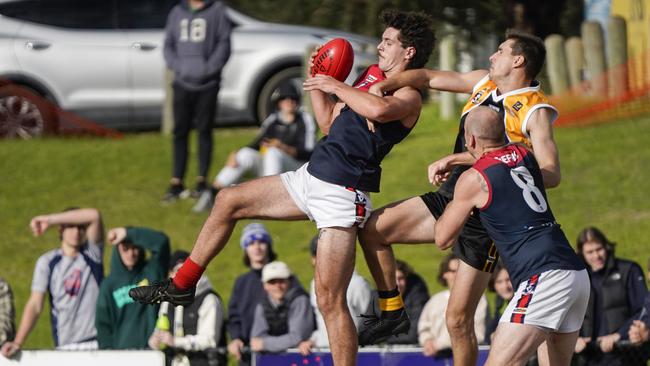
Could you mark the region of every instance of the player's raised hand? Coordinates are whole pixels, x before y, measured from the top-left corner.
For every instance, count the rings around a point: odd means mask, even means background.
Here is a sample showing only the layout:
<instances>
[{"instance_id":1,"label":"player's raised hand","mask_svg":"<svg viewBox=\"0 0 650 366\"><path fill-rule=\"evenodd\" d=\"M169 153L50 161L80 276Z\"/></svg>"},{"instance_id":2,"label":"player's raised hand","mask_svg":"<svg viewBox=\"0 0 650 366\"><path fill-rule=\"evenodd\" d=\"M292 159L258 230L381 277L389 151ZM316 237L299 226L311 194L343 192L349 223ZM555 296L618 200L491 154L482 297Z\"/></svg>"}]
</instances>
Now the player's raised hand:
<instances>
[{"instance_id":1,"label":"player's raised hand","mask_svg":"<svg viewBox=\"0 0 650 366\"><path fill-rule=\"evenodd\" d=\"M47 215L40 215L31 219L30 223L30 227L32 232L34 236L39 236L43 234L50 226L50 224L49 219Z\"/></svg>"},{"instance_id":2,"label":"player's raised hand","mask_svg":"<svg viewBox=\"0 0 650 366\"><path fill-rule=\"evenodd\" d=\"M126 228L122 227L117 227L119 228L114 228L109 230L107 237L108 242L112 245L116 245L122 242L126 237Z\"/></svg>"}]
</instances>

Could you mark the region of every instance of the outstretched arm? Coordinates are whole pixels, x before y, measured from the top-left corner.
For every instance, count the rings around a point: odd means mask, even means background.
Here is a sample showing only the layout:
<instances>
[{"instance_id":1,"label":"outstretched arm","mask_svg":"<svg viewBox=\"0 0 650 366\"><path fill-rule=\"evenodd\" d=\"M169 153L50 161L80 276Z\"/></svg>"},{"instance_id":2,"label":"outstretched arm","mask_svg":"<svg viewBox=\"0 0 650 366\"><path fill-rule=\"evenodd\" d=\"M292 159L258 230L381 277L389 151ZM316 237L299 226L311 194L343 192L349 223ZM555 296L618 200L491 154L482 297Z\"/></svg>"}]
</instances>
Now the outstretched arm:
<instances>
[{"instance_id":1,"label":"outstretched arm","mask_svg":"<svg viewBox=\"0 0 650 366\"><path fill-rule=\"evenodd\" d=\"M436 90L460 93L471 93L474 87L481 79L487 75L487 70L477 70L465 73L461 73L452 71L445 71L425 69L417 69L415 70L407 70L374 85L370 88L370 93L377 95L382 95L388 92L404 87L409 86L421 90L428 88Z\"/></svg>"},{"instance_id":2,"label":"outstretched arm","mask_svg":"<svg viewBox=\"0 0 650 366\"><path fill-rule=\"evenodd\" d=\"M488 196L488 189L484 179L479 172L472 168L462 174L459 178L455 187L453 200L449 203L440 217L435 224L435 243L441 249L447 249L454 245L465 223L470 216L474 208L481 207L487 202Z\"/></svg>"},{"instance_id":3,"label":"outstretched arm","mask_svg":"<svg viewBox=\"0 0 650 366\"><path fill-rule=\"evenodd\" d=\"M534 156L538 162L543 178L545 188L552 188L559 185L561 178L560 166L558 149L553 135L552 124L554 117L554 111L548 108L539 108L533 112L526 126L532 144Z\"/></svg>"}]
</instances>

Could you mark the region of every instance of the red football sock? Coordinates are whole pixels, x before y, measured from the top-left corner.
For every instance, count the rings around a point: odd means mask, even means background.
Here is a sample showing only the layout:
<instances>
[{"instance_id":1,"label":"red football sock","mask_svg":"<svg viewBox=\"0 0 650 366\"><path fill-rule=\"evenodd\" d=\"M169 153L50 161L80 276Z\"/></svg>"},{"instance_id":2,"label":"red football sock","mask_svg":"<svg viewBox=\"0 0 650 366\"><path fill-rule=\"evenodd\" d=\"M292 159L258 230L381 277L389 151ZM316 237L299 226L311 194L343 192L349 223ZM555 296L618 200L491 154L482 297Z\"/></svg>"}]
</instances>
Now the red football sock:
<instances>
[{"instance_id":1,"label":"red football sock","mask_svg":"<svg viewBox=\"0 0 650 366\"><path fill-rule=\"evenodd\" d=\"M173 283L176 288L180 290L184 290L195 287L205 269L191 260L192 259L188 257L177 273L173 279Z\"/></svg>"}]
</instances>

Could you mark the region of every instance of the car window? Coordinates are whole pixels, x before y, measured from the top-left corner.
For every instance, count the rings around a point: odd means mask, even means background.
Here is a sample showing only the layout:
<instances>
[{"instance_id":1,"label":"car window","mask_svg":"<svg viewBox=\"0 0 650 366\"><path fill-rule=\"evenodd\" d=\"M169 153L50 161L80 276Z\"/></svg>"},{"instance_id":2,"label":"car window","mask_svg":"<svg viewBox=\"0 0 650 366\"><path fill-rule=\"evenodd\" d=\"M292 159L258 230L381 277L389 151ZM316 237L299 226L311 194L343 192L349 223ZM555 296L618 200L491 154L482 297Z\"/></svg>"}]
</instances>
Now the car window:
<instances>
[{"instance_id":1,"label":"car window","mask_svg":"<svg viewBox=\"0 0 650 366\"><path fill-rule=\"evenodd\" d=\"M118 27L124 29L163 29L166 24L167 17L170 11L178 2L178 0L117 0L118 23Z\"/></svg>"},{"instance_id":2,"label":"car window","mask_svg":"<svg viewBox=\"0 0 650 366\"><path fill-rule=\"evenodd\" d=\"M18 1L6 3L0 6L0 14L14 18L46 25L65 28L86 29L107 29L114 28L115 24L115 20L114 1L110 0L28 0L26 1Z\"/></svg>"}]
</instances>

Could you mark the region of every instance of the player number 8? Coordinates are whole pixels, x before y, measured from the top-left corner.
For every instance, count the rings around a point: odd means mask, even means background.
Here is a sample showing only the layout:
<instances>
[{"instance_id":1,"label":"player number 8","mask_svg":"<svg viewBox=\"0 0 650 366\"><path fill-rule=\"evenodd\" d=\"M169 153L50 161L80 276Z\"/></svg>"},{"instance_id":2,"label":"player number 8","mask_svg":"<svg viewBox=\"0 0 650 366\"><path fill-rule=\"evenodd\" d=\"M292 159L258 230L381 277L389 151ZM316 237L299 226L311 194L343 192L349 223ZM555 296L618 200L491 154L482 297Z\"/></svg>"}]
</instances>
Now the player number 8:
<instances>
[{"instance_id":1,"label":"player number 8","mask_svg":"<svg viewBox=\"0 0 650 366\"><path fill-rule=\"evenodd\" d=\"M535 186L533 176L525 166L520 166L510 170L510 173L516 185L523 189L523 196L525 201L531 209L537 212L545 212L548 206L541 191Z\"/></svg>"}]
</instances>

